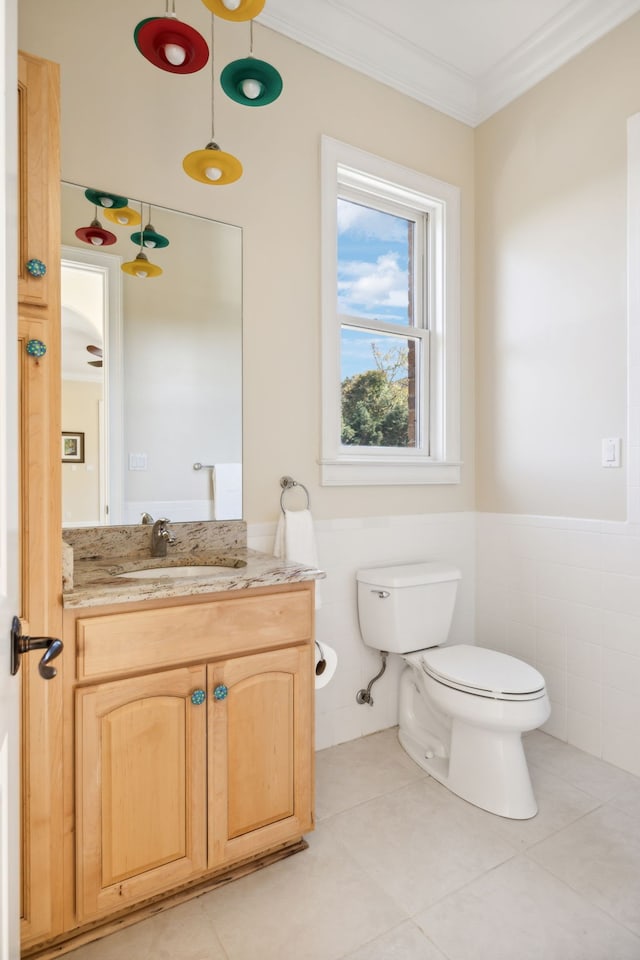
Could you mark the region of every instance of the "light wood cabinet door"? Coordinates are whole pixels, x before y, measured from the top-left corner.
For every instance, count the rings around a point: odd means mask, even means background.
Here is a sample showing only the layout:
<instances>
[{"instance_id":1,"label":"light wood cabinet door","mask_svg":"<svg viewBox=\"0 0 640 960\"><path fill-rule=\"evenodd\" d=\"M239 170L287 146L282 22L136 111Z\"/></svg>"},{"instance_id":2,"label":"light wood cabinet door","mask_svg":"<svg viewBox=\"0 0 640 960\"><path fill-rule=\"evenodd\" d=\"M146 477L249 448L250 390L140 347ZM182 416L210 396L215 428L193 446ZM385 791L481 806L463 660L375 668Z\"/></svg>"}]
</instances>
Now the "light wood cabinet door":
<instances>
[{"instance_id":1,"label":"light wood cabinet door","mask_svg":"<svg viewBox=\"0 0 640 960\"><path fill-rule=\"evenodd\" d=\"M57 233L59 202L59 69L57 65L22 52L18 62L18 92L19 188L18 202L19 220L18 287L20 303L41 306L50 305L53 290L59 286L59 237ZM46 274L30 273L26 264L35 259L46 265ZM56 246L52 249L50 241L52 233L56 235Z\"/></svg>"},{"instance_id":2,"label":"light wood cabinet door","mask_svg":"<svg viewBox=\"0 0 640 960\"><path fill-rule=\"evenodd\" d=\"M206 669L198 665L76 690L77 911L80 922L118 910L191 879L206 868Z\"/></svg>"},{"instance_id":3,"label":"light wood cabinet door","mask_svg":"<svg viewBox=\"0 0 640 960\"><path fill-rule=\"evenodd\" d=\"M312 670L313 654L311 643L233 659L208 666L209 778L209 825L208 858L210 868L250 857L299 837L312 826L313 762Z\"/></svg>"}]
</instances>

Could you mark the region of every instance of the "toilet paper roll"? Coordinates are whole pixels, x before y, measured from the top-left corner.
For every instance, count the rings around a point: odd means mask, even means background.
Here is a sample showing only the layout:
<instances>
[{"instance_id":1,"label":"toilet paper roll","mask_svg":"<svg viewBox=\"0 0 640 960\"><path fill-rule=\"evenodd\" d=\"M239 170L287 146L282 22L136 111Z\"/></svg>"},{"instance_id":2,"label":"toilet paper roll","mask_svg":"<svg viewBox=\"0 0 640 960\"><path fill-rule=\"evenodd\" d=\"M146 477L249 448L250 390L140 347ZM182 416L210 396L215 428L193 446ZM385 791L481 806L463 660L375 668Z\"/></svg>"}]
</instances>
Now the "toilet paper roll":
<instances>
[{"instance_id":1,"label":"toilet paper roll","mask_svg":"<svg viewBox=\"0 0 640 960\"><path fill-rule=\"evenodd\" d=\"M337 653L333 648L324 643L320 643L316 641L315 650L315 668L316 672L315 679L315 688L318 689L327 685L333 677L337 667ZM323 670L320 662L324 660L325 665Z\"/></svg>"}]
</instances>

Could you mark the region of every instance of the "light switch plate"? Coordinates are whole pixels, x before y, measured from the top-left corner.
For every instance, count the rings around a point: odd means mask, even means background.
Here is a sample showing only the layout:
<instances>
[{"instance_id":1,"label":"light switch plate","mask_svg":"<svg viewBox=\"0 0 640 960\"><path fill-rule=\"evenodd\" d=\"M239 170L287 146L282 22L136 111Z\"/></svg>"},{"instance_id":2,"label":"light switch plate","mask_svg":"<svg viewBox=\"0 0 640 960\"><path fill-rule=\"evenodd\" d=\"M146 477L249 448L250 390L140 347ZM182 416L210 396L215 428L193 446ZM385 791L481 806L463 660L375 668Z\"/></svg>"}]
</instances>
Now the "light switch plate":
<instances>
[{"instance_id":1,"label":"light switch plate","mask_svg":"<svg viewBox=\"0 0 640 960\"><path fill-rule=\"evenodd\" d=\"M620 458L621 438L604 438L602 441L602 466L606 468L620 467L621 463Z\"/></svg>"},{"instance_id":2,"label":"light switch plate","mask_svg":"<svg viewBox=\"0 0 640 960\"><path fill-rule=\"evenodd\" d=\"M147 471L147 453L129 453L129 471Z\"/></svg>"}]
</instances>

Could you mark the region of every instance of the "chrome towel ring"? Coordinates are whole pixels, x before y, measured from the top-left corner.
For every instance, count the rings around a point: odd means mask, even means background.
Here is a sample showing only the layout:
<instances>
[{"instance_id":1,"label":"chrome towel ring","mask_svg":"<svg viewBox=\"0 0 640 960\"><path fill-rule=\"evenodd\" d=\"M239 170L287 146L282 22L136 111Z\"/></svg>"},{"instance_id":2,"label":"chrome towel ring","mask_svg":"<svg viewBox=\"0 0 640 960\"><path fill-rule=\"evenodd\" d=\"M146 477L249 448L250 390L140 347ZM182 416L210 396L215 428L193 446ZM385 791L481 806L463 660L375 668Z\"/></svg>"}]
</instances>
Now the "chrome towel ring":
<instances>
[{"instance_id":1,"label":"chrome towel ring","mask_svg":"<svg viewBox=\"0 0 640 960\"><path fill-rule=\"evenodd\" d=\"M294 487L298 487L303 490L306 496L306 509L310 509L310 496L306 487L289 476L284 476L280 478L280 484L282 488L282 492L280 498L280 504L282 512L285 513L284 499L286 492Z\"/></svg>"}]
</instances>

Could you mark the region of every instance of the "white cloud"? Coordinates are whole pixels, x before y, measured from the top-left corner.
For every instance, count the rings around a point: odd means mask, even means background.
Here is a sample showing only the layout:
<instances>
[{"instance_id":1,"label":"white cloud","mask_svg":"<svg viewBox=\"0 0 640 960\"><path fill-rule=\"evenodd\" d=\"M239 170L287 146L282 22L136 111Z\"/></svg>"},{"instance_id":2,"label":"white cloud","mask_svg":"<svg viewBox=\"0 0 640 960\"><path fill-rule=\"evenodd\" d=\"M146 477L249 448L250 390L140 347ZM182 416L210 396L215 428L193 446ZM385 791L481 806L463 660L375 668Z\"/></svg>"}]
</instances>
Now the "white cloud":
<instances>
[{"instance_id":1,"label":"white cloud","mask_svg":"<svg viewBox=\"0 0 640 960\"><path fill-rule=\"evenodd\" d=\"M337 205L337 227L339 236L348 232L353 239L375 239L381 241L407 241L407 221L399 217L348 201L340 199Z\"/></svg>"},{"instance_id":2,"label":"white cloud","mask_svg":"<svg viewBox=\"0 0 640 960\"><path fill-rule=\"evenodd\" d=\"M364 310L370 313L377 309L386 308L406 308L408 303L408 273L398 265L398 255L394 253L386 253L379 256L374 263L363 261L340 262L339 267L340 276L338 286L339 310L344 313L356 314Z\"/></svg>"}]
</instances>

